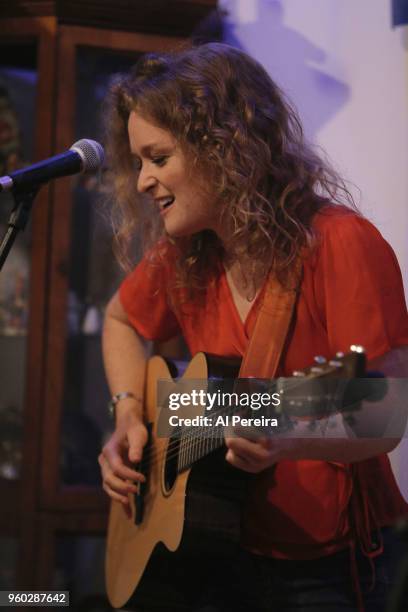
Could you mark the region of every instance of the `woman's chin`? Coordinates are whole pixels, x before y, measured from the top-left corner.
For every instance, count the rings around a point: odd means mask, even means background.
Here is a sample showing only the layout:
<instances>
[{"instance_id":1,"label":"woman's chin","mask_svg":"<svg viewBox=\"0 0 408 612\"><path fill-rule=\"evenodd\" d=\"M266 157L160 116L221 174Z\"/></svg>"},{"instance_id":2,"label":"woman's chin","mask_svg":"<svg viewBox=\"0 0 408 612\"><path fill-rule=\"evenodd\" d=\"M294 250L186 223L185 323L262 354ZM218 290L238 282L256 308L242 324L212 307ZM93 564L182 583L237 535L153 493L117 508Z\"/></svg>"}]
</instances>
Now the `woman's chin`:
<instances>
[{"instance_id":1,"label":"woman's chin","mask_svg":"<svg viewBox=\"0 0 408 612\"><path fill-rule=\"evenodd\" d=\"M194 226L168 223L165 223L164 226L166 232L169 237L174 238L185 238L190 236L203 230L200 226L198 229Z\"/></svg>"}]
</instances>

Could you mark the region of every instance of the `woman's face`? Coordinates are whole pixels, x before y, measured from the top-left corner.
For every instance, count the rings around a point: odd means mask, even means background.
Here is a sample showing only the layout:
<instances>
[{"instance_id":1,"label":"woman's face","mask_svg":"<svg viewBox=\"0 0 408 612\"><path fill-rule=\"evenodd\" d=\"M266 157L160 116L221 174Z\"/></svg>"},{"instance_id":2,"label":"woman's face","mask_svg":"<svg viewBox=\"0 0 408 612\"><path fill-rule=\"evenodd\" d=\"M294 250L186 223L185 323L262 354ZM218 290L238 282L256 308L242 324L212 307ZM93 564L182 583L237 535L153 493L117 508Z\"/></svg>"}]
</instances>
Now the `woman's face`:
<instances>
[{"instance_id":1,"label":"woman's face","mask_svg":"<svg viewBox=\"0 0 408 612\"><path fill-rule=\"evenodd\" d=\"M129 140L131 152L135 159L138 172L137 183L137 188L140 193L148 194L162 217L166 232L173 237L178 237L190 235L206 229L212 229L216 232L219 215L216 210L215 199L210 196L208 187L204 190L204 180L193 169L178 143L170 132L154 125L133 110L130 115L128 123Z\"/></svg>"}]
</instances>

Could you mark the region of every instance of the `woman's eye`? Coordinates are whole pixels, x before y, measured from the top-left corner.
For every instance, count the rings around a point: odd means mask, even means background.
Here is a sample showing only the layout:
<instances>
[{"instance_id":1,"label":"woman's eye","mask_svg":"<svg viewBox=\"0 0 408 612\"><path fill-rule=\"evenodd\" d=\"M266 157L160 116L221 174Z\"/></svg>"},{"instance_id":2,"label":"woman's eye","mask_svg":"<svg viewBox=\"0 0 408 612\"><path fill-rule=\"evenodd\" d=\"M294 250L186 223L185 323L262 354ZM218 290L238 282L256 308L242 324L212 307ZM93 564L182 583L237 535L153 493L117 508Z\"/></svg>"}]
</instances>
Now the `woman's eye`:
<instances>
[{"instance_id":1,"label":"woman's eye","mask_svg":"<svg viewBox=\"0 0 408 612\"><path fill-rule=\"evenodd\" d=\"M141 170L142 166L141 162L139 159L133 158L132 161L134 170L137 172L138 172Z\"/></svg>"},{"instance_id":2,"label":"woman's eye","mask_svg":"<svg viewBox=\"0 0 408 612\"><path fill-rule=\"evenodd\" d=\"M168 158L168 156L160 156L152 158L152 162L156 165L159 166L163 166L166 162Z\"/></svg>"}]
</instances>

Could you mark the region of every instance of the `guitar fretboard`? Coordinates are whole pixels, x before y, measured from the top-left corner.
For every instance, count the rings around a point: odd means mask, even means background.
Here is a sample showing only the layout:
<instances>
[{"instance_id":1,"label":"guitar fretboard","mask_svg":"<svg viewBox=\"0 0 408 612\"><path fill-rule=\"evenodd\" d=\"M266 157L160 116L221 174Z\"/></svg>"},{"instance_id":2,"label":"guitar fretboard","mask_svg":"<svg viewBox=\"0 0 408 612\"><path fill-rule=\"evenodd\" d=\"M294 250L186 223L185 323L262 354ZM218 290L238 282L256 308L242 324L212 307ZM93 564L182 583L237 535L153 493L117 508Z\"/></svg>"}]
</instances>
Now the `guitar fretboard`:
<instances>
[{"instance_id":1,"label":"guitar fretboard","mask_svg":"<svg viewBox=\"0 0 408 612\"><path fill-rule=\"evenodd\" d=\"M221 416L226 416L229 412L217 410L214 416L208 418L212 419L212 425L179 428L175 434L179 439L179 447L177 468L178 474L191 467L194 463L208 455L212 452L222 447L224 440L224 434L223 427L214 424L214 419L215 421Z\"/></svg>"}]
</instances>

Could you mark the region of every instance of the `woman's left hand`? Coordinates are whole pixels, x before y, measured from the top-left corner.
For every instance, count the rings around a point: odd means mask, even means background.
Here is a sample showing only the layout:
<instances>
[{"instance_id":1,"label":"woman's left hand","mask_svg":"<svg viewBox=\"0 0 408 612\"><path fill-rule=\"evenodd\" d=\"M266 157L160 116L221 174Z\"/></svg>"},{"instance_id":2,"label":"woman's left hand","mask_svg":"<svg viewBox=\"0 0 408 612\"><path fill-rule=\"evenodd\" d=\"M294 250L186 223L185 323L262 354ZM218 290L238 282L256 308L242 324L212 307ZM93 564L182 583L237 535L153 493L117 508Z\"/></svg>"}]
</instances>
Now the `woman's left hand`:
<instances>
[{"instance_id":1,"label":"woman's left hand","mask_svg":"<svg viewBox=\"0 0 408 612\"><path fill-rule=\"evenodd\" d=\"M294 440L289 438L283 439L261 437L257 439L251 439L239 437L225 438L226 445L228 449L226 456L226 460L235 467L251 473L258 473L270 467L279 461L286 459L291 459L291 450L293 452Z\"/></svg>"}]
</instances>

